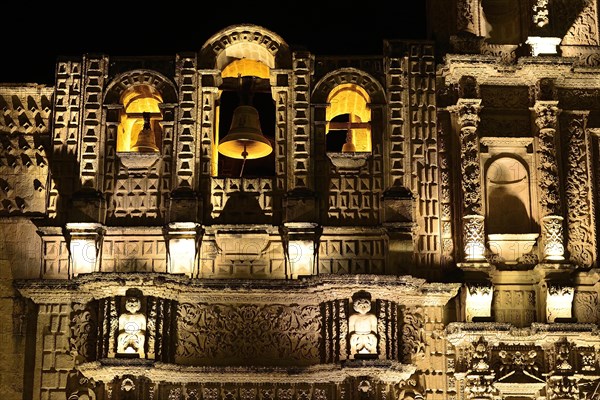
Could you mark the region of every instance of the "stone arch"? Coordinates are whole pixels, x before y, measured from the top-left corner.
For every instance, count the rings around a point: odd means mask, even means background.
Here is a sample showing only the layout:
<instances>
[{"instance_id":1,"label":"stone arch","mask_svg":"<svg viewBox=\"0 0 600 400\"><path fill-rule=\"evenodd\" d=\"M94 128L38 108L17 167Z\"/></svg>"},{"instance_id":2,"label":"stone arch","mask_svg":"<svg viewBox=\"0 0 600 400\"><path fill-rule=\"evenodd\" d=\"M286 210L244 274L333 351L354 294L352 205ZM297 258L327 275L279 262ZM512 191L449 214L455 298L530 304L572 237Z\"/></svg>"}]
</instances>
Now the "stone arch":
<instances>
[{"instance_id":1,"label":"stone arch","mask_svg":"<svg viewBox=\"0 0 600 400\"><path fill-rule=\"evenodd\" d=\"M160 93L164 103L176 104L178 100L177 90L173 82L161 74L153 70L139 69L125 72L117 76L108 84L104 100L104 104L118 104L124 92L136 85L145 85L152 86Z\"/></svg>"},{"instance_id":2,"label":"stone arch","mask_svg":"<svg viewBox=\"0 0 600 400\"><path fill-rule=\"evenodd\" d=\"M312 96L312 102L315 104L322 104L327 101L327 97L333 88L339 85L350 83L360 85L367 93L371 99L371 104L378 105L382 105L386 103L385 98L385 94L382 84L369 74L356 68L343 68L331 72L325 75L320 81L316 83Z\"/></svg>"},{"instance_id":3,"label":"stone arch","mask_svg":"<svg viewBox=\"0 0 600 400\"><path fill-rule=\"evenodd\" d=\"M198 64L199 68L214 69L221 70L233 60L243 58L255 59L264 63L271 68L291 68L291 55L288 44L277 34L261 26L250 24L231 25L216 33L206 41L200 50Z\"/></svg>"}]
</instances>

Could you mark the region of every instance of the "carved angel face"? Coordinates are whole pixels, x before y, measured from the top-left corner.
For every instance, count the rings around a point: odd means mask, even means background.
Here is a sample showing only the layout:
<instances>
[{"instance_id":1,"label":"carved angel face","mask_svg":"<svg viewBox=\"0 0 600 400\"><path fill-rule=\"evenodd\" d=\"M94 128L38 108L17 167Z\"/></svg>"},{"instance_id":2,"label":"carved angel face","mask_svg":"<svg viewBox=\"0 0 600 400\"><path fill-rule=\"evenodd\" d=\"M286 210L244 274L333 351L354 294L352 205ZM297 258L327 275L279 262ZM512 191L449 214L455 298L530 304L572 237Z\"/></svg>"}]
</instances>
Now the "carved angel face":
<instances>
[{"instance_id":1,"label":"carved angel face","mask_svg":"<svg viewBox=\"0 0 600 400\"><path fill-rule=\"evenodd\" d=\"M371 308L371 304L370 300L366 299L358 299L354 301L354 310L357 312L362 314L366 314Z\"/></svg>"},{"instance_id":2,"label":"carved angel face","mask_svg":"<svg viewBox=\"0 0 600 400\"><path fill-rule=\"evenodd\" d=\"M126 301L125 307L128 312L134 314L132 313L137 313L141 308L141 303L139 299L134 297L128 297Z\"/></svg>"}]
</instances>

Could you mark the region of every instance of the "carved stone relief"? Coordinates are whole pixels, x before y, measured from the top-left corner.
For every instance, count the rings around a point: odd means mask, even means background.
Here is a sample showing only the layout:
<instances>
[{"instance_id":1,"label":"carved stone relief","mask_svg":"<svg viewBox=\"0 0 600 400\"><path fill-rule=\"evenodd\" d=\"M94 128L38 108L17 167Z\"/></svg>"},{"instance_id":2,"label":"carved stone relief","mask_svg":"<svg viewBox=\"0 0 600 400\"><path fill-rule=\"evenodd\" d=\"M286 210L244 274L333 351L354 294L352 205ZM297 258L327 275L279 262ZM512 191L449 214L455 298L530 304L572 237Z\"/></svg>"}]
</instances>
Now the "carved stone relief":
<instances>
[{"instance_id":1,"label":"carved stone relief","mask_svg":"<svg viewBox=\"0 0 600 400\"><path fill-rule=\"evenodd\" d=\"M568 243L567 248L571 261L582 267L591 267L596 262L595 255L596 242L594 232L594 217L590 194L590 187L588 183L591 179L590 164L591 166L589 136L585 130L585 117L581 115L573 115L568 124L569 137L567 144L568 148L567 165L566 186L565 190L568 207L570 211L567 218L568 232Z\"/></svg>"},{"instance_id":2,"label":"carved stone relief","mask_svg":"<svg viewBox=\"0 0 600 400\"><path fill-rule=\"evenodd\" d=\"M184 364L209 365L234 361L239 364L248 364L276 365L282 362L290 362L294 364L303 364L319 361L319 350L318 345L321 333L321 321L319 309L315 306L255 305L201 304L181 303L178 309L178 343L176 349L176 361Z\"/></svg>"}]
</instances>

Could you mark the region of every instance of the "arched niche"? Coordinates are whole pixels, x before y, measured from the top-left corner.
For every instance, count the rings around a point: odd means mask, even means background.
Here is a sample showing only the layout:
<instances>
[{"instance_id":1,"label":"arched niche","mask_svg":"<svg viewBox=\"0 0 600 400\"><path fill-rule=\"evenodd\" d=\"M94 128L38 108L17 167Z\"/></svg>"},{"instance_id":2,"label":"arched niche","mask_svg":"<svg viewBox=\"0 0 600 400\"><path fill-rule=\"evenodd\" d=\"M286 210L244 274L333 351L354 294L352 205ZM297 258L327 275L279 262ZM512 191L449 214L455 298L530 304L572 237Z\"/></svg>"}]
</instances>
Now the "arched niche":
<instances>
[{"instance_id":1,"label":"arched niche","mask_svg":"<svg viewBox=\"0 0 600 400\"><path fill-rule=\"evenodd\" d=\"M523 234L532 232L530 182L528 170L525 164L517 158L509 156L500 156L492 161L487 167L485 173L486 205L486 230L488 234Z\"/></svg>"}]
</instances>

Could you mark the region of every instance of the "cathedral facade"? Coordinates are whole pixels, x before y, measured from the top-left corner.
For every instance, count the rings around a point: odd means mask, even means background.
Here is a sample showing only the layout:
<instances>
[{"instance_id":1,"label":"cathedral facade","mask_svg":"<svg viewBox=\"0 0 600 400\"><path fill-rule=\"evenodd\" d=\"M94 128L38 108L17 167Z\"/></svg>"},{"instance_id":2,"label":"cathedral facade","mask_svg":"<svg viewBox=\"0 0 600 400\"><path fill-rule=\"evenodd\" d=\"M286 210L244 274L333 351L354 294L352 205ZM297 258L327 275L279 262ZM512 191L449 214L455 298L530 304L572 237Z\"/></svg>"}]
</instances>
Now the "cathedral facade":
<instances>
[{"instance_id":1,"label":"cathedral facade","mask_svg":"<svg viewBox=\"0 0 600 400\"><path fill-rule=\"evenodd\" d=\"M227 26L206 40L199 50L166 57L131 57L91 54L57 60L54 85L0 84L0 271L2 275L0 386L1 399L86 400L373 400L591 399L600 397L600 275L598 271L598 208L600 204L600 11L596 0L428 0L428 40L385 39L381 55L332 57L294 49L268 27L246 24Z\"/></svg>"}]
</instances>

